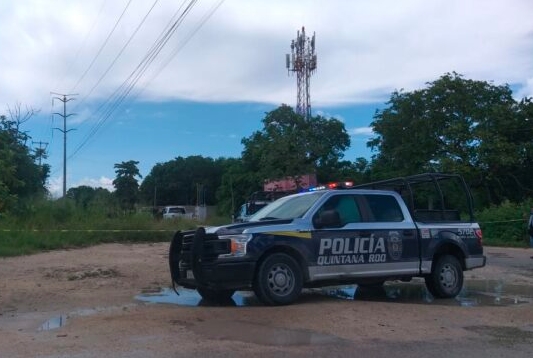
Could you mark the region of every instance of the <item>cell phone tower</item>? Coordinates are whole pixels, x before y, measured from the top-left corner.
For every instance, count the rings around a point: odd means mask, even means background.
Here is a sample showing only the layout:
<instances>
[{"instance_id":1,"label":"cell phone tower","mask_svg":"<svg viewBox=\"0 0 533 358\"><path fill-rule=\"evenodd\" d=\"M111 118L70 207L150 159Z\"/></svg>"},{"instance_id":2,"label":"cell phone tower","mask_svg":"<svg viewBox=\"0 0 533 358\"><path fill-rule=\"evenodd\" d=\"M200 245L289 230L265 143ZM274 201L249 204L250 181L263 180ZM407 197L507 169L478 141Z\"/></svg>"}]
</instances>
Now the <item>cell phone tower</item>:
<instances>
[{"instance_id":1,"label":"cell phone tower","mask_svg":"<svg viewBox=\"0 0 533 358\"><path fill-rule=\"evenodd\" d=\"M305 28L302 27L301 32L297 30L297 38L291 42L291 54L286 54L286 67L289 73L295 72L297 77L297 96L296 113L300 114L308 121L311 117L310 83L310 78L317 68L317 56L315 52L315 34L314 32L312 38L306 37Z\"/></svg>"}]
</instances>

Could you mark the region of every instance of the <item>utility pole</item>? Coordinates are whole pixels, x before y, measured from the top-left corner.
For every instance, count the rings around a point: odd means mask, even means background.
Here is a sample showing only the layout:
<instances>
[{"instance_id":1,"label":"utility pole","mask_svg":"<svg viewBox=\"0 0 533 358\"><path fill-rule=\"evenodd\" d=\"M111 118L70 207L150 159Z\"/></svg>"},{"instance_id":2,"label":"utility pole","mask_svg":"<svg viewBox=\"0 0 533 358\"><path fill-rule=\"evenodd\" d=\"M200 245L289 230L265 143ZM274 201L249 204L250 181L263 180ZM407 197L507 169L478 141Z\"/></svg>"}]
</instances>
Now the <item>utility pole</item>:
<instances>
[{"instance_id":1,"label":"utility pole","mask_svg":"<svg viewBox=\"0 0 533 358\"><path fill-rule=\"evenodd\" d=\"M289 72L296 72L297 78L297 98L296 113L302 115L308 121L311 117L310 84L310 78L316 69L317 67L317 56L315 52L315 36L314 32L312 38L306 37L305 28L303 26L301 32L297 30L297 38L291 42L291 54L286 54L286 67Z\"/></svg>"},{"instance_id":2,"label":"utility pole","mask_svg":"<svg viewBox=\"0 0 533 358\"><path fill-rule=\"evenodd\" d=\"M46 148L49 143L40 141L39 142L33 141L32 140L32 144L39 144L39 148L35 150L35 154L39 159L39 166L41 166L41 159L44 157L46 157L45 150L46 152ZM44 149L43 147L44 144Z\"/></svg>"},{"instance_id":3,"label":"utility pole","mask_svg":"<svg viewBox=\"0 0 533 358\"><path fill-rule=\"evenodd\" d=\"M74 96L78 94L63 94L55 93L51 92L51 94L62 96L63 97L53 97L63 102L63 114L59 113L53 113L63 117L63 129L57 128L53 128L58 130L63 133L63 137L64 141L63 146L63 187L63 198L67 197L66 196L66 167L67 165L66 160L67 137L67 133L73 129L66 130L66 119L70 116L75 114L66 114L66 103L74 99L75 98L66 98L68 97Z\"/></svg>"}]
</instances>

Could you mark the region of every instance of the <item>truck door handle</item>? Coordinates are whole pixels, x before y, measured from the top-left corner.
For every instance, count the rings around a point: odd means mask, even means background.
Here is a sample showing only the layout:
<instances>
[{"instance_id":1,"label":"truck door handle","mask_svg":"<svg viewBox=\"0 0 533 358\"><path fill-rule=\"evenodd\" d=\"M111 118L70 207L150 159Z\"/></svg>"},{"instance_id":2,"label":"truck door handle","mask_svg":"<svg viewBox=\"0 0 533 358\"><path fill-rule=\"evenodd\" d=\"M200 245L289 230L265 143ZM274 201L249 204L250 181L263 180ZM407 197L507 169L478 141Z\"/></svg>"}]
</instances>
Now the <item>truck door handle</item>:
<instances>
[{"instance_id":1,"label":"truck door handle","mask_svg":"<svg viewBox=\"0 0 533 358\"><path fill-rule=\"evenodd\" d=\"M368 237L372 234L371 233L370 231L362 231L364 232L360 232L360 236L362 237L366 237L367 235Z\"/></svg>"},{"instance_id":2,"label":"truck door handle","mask_svg":"<svg viewBox=\"0 0 533 358\"><path fill-rule=\"evenodd\" d=\"M404 230L403 233L404 236L413 236L414 232L414 230Z\"/></svg>"}]
</instances>

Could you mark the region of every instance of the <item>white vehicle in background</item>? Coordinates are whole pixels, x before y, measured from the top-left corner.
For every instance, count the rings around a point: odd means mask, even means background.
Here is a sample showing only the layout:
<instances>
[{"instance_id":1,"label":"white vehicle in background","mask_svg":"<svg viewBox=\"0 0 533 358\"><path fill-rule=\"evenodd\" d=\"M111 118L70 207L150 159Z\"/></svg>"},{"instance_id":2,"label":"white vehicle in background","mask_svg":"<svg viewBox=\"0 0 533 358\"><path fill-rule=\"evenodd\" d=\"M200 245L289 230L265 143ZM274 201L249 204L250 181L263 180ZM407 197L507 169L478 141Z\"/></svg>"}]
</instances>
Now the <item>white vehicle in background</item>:
<instances>
[{"instance_id":1,"label":"white vehicle in background","mask_svg":"<svg viewBox=\"0 0 533 358\"><path fill-rule=\"evenodd\" d=\"M185 207L183 206L165 206L163 209L163 219L172 219L179 218L192 219L193 217L193 213L191 212L187 212Z\"/></svg>"}]
</instances>

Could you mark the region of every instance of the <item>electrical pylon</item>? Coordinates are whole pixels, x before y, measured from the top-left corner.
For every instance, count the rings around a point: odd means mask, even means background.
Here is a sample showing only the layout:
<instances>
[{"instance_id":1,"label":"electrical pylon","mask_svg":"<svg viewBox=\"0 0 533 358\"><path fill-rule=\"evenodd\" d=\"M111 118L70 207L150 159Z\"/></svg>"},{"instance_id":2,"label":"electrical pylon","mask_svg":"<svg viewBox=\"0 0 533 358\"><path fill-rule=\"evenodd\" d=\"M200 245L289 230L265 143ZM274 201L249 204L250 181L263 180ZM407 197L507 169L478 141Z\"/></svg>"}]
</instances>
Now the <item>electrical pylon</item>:
<instances>
[{"instance_id":1,"label":"electrical pylon","mask_svg":"<svg viewBox=\"0 0 533 358\"><path fill-rule=\"evenodd\" d=\"M60 116L63 118L63 129L59 128L53 128L63 133L63 188L62 192L63 194L63 198L67 197L66 196L66 187L67 165L66 153L67 149L67 133L73 129L67 130L66 125L66 119L70 116L75 114L66 114L66 103L71 100L74 100L74 98L66 98L71 96L75 96L78 94L62 94L51 92L51 94L62 96L63 97L53 97L64 103L63 104L63 113L53 113Z\"/></svg>"}]
</instances>

